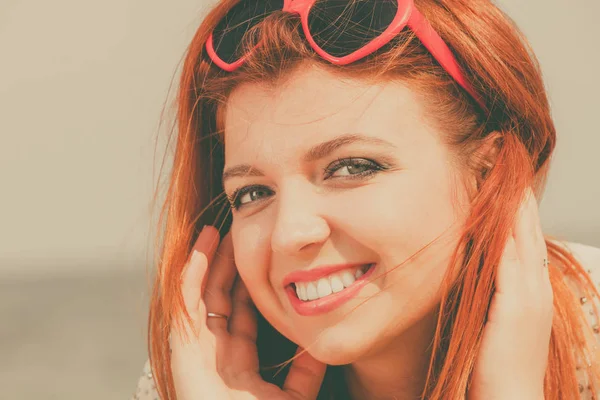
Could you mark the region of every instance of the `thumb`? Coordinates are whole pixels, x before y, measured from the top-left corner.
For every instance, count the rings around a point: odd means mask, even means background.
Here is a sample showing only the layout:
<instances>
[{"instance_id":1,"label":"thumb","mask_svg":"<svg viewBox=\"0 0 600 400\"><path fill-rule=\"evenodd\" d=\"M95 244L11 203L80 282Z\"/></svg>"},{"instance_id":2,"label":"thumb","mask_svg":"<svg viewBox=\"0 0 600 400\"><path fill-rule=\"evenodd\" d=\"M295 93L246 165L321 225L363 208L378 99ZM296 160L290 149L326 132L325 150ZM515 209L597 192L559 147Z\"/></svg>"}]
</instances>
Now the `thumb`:
<instances>
[{"instance_id":1,"label":"thumb","mask_svg":"<svg viewBox=\"0 0 600 400\"><path fill-rule=\"evenodd\" d=\"M283 386L283 390L294 398L300 400L312 400L317 398L326 371L327 365L313 358L309 353L298 347L296 354L296 358L292 363L290 370Z\"/></svg>"}]
</instances>

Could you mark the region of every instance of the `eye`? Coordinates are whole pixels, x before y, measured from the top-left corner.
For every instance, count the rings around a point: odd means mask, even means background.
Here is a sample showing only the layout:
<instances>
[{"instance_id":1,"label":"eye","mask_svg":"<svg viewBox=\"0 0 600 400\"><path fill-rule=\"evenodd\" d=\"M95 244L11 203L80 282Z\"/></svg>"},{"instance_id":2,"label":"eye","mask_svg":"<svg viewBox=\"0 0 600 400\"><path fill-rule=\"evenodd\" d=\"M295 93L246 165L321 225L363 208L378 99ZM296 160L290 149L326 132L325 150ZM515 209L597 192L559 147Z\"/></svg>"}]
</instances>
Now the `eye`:
<instances>
[{"instance_id":1,"label":"eye","mask_svg":"<svg viewBox=\"0 0 600 400\"><path fill-rule=\"evenodd\" d=\"M378 172L386 169L386 167L379 164L372 160L360 158L347 158L336 160L327 166L323 171L325 175L324 179L332 178L335 179L365 179ZM244 206L259 200L264 196L273 195L273 191L262 185L250 185L236 190L228 199L231 206L235 211ZM335 171L345 171L345 173L334 175Z\"/></svg>"},{"instance_id":2,"label":"eye","mask_svg":"<svg viewBox=\"0 0 600 400\"><path fill-rule=\"evenodd\" d=\"M232 195L228 197L230 204L233 209L237 210L245 205L253 202L259 198L266 193L273 193L270 189L260 185L251 185L239 189L235 191ZM246 201L248 199L251 201Z\"/></svg>"},{"instance_id":3,"label":"eye","mask_svg":"<svg viewBox=\"0 0 600 400\"><path fill-rule=\"evenodd\" d=\"M336 160L324 169L327 178L334 176L334 171L346 171L345 174L338 175L338 177L346 177L350 179L360 179L374 174L385 168L372 160L359 158L346 158Z\"/></svg>"}]
</instances>

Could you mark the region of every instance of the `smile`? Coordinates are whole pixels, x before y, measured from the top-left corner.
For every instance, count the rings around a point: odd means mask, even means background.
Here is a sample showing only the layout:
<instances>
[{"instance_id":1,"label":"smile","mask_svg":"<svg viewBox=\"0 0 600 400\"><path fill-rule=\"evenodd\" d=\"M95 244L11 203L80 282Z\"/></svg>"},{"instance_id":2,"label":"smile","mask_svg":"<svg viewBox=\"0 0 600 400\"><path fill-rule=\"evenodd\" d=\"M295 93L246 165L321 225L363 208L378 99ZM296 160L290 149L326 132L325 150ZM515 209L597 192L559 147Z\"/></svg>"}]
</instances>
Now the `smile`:
<instances>
[{"instance_id":1,"label":"smile","mask_svg":"<svg viewBox=\"0 0 600 400\"><path fill-rule=\"evenodd\" d=\"M309 316L328 312L338 307L356 295L364 285L368 283L367 279L372 273L376 264L372 264L360 265L337 271L316 280L292 282L286 286L286 291L293 307L301 315Z\"/></svg>"},{"instance_id":2,"label":"smile","mask_svg":"<svg viewBox=\"0 0 600 400\"><path fill-rule=\"evenodd\" d=\"M304 301L311 301L331 295L331 294L340 292L349 287L369 269L370 265L363 266L358 266L341 271L311 282L294 282L293 284L295 287L298 298Z\"/></svg>"}]
</instances>

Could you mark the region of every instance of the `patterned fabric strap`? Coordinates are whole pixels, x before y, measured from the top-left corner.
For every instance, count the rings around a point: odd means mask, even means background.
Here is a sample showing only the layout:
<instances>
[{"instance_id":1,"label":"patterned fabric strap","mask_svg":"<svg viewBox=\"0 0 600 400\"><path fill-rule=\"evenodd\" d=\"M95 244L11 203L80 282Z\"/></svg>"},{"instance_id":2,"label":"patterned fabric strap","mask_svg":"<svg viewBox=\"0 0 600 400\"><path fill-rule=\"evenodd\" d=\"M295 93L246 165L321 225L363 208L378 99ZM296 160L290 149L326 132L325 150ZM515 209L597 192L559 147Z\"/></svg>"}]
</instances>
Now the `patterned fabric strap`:
<instances>
[{"instance_id":1,"label":"patterned fabric strap","mask_svg":"<svg viewBox=\"0 0 600 400\"><path fill-rule=\"evenodd\" d=\"M151 370L149 361L146 361L145 365L143 369L143 375L139 378L137 388L131 399L134 400L160 400L155 384Z\"/></svg>"}]
</instances>

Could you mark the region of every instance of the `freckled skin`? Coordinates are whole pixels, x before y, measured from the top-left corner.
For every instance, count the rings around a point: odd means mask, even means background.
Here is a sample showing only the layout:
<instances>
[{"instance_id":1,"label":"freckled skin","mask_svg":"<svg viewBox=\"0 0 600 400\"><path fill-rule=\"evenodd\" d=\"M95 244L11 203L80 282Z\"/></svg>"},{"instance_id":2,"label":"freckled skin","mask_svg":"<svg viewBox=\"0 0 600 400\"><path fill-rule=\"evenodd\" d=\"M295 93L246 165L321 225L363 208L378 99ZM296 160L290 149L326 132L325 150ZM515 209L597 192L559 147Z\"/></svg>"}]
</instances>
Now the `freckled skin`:
<instances>
[{"instance_id":1,"label":"freckled skin","mask_svg":"<svg viewBox=\"0 0 600 400\"><path fill-rule=\"evenodd\" d=\"M427 121L421 101L409 87L399 82L376 85L346 78L342 79L315 67L299 71L285 85L272 89L255 83L243 85L235 90L228 102L225 123L226 168L247 162L264 172L265 177L235 177L224 183L227 195L247 185L260 185L260 190L239 198L245 204L235 212L231 229L237 267L258 309L284 335L304 347L318 360L333 365L352 364L357 368L378 365L378 380L387 379L381 371L388 361L396 374L409 373L423 366L426 343L433 335L433 312L439 298L437 293L466 214L466 192L458 180L450 149L440 141L441 135ZM331 312L315 316L301 316L294 311L281 283L284 277L292 271L345 262L377 262L376 280L366 285L359 295ZM396 148L361 143L344 146L322 160L304 163L301 158L309 147L347 133L377 137L392 143ZM390 161L387 169L363 178L351 179L356 170L341 165L330 178L322 171L337 160L348 157L371 160L381 164L383 159ZM394 269L431 241L443 234L439 241L412 260Z\"/></svg>"}]
</instances>

